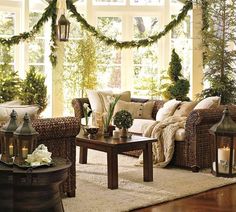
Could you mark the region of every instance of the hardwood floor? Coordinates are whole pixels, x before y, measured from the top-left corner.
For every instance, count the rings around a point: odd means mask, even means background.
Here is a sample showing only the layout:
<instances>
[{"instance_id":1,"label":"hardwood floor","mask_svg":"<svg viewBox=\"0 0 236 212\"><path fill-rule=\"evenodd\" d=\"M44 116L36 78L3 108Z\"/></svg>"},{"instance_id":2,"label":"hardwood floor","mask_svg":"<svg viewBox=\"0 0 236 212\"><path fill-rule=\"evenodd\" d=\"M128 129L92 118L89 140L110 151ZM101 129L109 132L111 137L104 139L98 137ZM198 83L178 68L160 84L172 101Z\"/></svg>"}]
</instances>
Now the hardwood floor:
<instances>
[{"instance_id":1,"label":"hardwood floor","mask_svg":"<svg viewBox=\"0 0 236 212\"><path fill-rule=\"evenodd\" d=\"M231 185L212 190L195 195L177 200L164 203L137 210L133 210L133 212L190 212L194 211L209 212L236 212L236 184L232 184L234 185Z\"/></svg>"}]
</instances>

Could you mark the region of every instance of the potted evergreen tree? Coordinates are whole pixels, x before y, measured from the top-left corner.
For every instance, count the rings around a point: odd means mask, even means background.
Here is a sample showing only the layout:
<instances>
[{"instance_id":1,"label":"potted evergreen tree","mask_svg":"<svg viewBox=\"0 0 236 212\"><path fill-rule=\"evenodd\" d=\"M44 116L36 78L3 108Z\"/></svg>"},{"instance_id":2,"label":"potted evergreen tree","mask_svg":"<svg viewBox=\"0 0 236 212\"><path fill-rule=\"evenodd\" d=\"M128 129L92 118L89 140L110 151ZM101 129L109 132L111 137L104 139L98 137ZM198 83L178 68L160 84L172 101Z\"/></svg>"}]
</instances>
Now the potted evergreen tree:
<instances>
[{"instance_id":1,"label":"potted evergreen tree","mask_svg":"<svg viewBox=\"0 0 236 212\"><path fill-rule=\"evenodd\" d=\"M31 105L36 104L39 106L39 110L38 112L39 114L46 108L47 104L47 87L45 84L45 76L44 76L40 73L36 72L35 67L31 67L27 73L25 78L22 83L20 96L20 100L22 100L22 103Z\"/></svg>"},{"instance_id":2,"label":"potted evergreen tree","mask_svg":"<svg viewBox=\"0 0 236 212\"><path fill-rule=\"evenodd\" d=\"M235 1L221 0L223 1L215 0L210 1L205 1L203 13L204 17L203 31L204 57L205 72L204 73L204 81L207 81L210 86L202 91L201 96L203 98L210 96L221 96L221 103L223 104L236 103L236 73L235 68L236 52L234 48L232 48L232 44L235 43L236 38L235 31L236 26L235 11Z\"/></svg>"},{"instance_id":3,"label":"potted evergreen tree","mask_svg":"<svg viewBox=\"0 0 236 212\"><path fill-rule=\"evenodd\" d=\"M127 138L128 127L129 129L133 124L133 119L131 113L126 110L121 110L117 112L114 117L114 122L115 126L121 130L121 135L119 135L123 138Z\"/></svg>"},{"instance_id":4,"label":"potted evergreen tree","mask_svg":"<svg viewBox=\"0 0 236 212\"><path fill-rule=\"evenodd\" d=\"M184 78L181 72L182 70L181 60L179 56L175 51L175 49L172 50L171 60L169 64L168 75L168 76L170 80L170 83L167 87L166 85L166 89L163 94L166 99L176 99L182 101L189 101L189 97L188 99L187 95L188 94L190 85L188 80Z\"/></svg>"}]
</instances>

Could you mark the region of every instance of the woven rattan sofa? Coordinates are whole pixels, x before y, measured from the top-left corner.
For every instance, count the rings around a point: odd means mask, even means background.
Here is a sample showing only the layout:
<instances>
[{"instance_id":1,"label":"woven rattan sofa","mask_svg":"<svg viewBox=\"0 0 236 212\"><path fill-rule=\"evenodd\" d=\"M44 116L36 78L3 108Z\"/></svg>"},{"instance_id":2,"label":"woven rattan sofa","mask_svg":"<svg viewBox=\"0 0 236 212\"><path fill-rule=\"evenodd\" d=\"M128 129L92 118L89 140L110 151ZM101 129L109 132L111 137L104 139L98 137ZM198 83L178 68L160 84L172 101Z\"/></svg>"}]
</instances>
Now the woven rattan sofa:
<instances>
[{"instance_id":1,"label":"woven rattan sofa","mask_svg":"<svg viewBox=\"0 0 236 212\"><path fill-rule=\"evenodd\" d=\"M190 168L194 171L196 171L200 168L206 168L211 166L211 137L208 131L210 127L221 119L224 106L220 106L213 109L203 109L193 110L187 118L185 129L185 140L181 142L175 142L175 150L173 158L170 164L181 167ZM74 111L76 117L83 117L83 112L82 108L84 103L88 103L89 105L89 100L86 98L77 98L72 100L72 104ZM163 106L164 102L160 100L156 100L153 109L152 113L152 117L155 119L157 111ZM234 120L236 121L236 106L229 106L230 111ZM131 101L136 102L145 102L149 99L138 99L132 98ZM133 152L128 152L129 155L136 156L140 156L140 151Z\"/></svg>"},{"instance_id":2,"label":"woven rattan sofa","mask_svg":"<svg viewBox=\"0 0 236 212\"><path fill-rule=\"evenodd\" d=\"M77 117L63 117L61 118L53 118L37 119L32 122L33 126L39 134L38 140L38 144L45 144L50 152L52 152L52 157L60 157L68 159L73 163L69 170L69 175L67 180L63 183L62 188L62 192L67 194L68 197L75 197L76 181L76 171L75 169L76 153L75 136L79 133L80 127L80 119Z\"/></svg>"}]
</instances>

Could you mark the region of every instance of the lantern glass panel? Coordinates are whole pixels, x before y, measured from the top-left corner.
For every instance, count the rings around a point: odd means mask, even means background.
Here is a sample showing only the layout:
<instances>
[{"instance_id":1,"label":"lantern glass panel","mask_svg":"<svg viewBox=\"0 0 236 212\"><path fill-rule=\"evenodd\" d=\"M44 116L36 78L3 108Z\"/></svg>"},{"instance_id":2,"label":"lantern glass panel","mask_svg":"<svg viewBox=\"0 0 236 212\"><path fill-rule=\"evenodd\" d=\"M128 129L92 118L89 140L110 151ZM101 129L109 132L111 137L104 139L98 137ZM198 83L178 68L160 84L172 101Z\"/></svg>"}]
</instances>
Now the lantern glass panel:
<instances>
[{"instance_id":1,"label":"lantern glass panel","mask_svg":"<svg viewBox=\"0 0 236 212\"><path fill-rule=\"evenodd\" d=\"M213 153L213 170L216 171L216 160L218 161L218 171L219 173L228 174L230 173L230 168L229 170L230 164L230 151L231 147L232 137L222 136L217 135L215 139L216 139L216 145L214 148L215 152L216 151L214 155ZM233 164L232 169L232 173L236 173L235 160L235 145L234 143L234 148L232 149L233 153L233 157L232 164ZM217 158L219 159L216 159L216 154L217 154Z\"/></svg>"},{"instance_id":2,"label":"lantern glass panel","mask_svg":"<svg viewBox=\"0 0 236 212\"><path fill-rule=\"evenodd\" d=\"M61 25L60 28L61 28L60 33L61 31L60 38L62 40L66 39L66 26L65 25Z\"/></svg>"}]
</instances>

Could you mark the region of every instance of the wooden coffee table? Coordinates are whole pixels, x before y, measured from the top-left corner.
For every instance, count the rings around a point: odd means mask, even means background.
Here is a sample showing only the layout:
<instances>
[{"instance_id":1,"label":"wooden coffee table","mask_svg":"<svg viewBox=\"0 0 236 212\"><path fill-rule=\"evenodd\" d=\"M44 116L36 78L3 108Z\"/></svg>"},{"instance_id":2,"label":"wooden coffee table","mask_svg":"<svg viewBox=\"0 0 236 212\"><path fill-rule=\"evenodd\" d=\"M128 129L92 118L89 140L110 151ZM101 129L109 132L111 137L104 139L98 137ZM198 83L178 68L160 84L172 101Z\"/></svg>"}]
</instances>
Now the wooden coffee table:
<instances>
[{"instance_id":1,"label":"wooden coffee table","mask_svg":"<svg viewBox=\"0 0 236 212\"><path fill-rule=\"evenodd\" d=\"M152 142L156 142L156 139L152 138L145 137L133 135L131 138L123 139L113 139L112 137L106 138L102 136L98 136L95 138L89 138L85 136L80 133L76 138L76 145L80 146L80 156L79 161L82 165L87 163L87 150L92 149L105 152L107 153L107 163L108 171L107 169L108 179L108 189L118 189L118 154L121 153L133 150L137 150L142 149L143 151L143 179L145 182L149 182L153 181L153 171L152 148Z\"/></svg>"}]
</instances>

